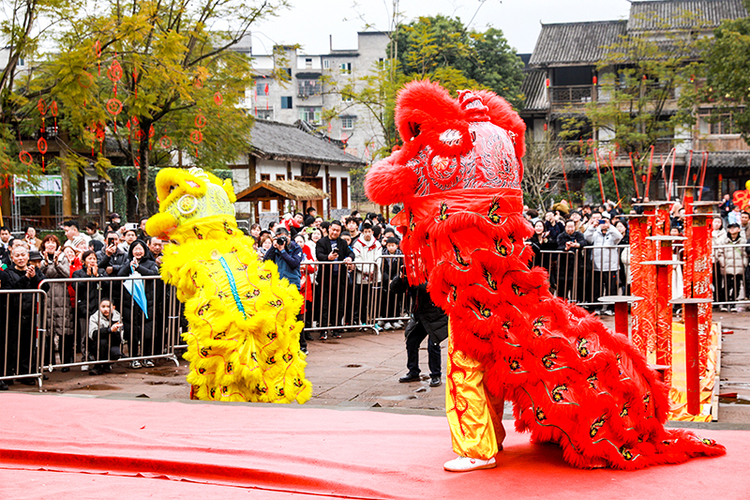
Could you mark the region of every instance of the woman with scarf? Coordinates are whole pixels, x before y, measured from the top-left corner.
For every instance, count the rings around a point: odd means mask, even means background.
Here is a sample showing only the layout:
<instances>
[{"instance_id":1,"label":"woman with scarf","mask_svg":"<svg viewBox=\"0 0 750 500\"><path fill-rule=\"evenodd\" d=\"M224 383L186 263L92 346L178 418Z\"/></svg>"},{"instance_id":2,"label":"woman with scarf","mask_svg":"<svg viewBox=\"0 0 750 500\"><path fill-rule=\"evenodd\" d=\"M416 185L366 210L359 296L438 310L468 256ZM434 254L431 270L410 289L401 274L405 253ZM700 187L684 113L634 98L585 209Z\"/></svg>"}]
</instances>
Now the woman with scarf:
<instances>
[{"instance_id":1,"label":"woman with scarf","mask_svg":"<svg viewBox=\"0 0 750 500\"><path fill-rule=\"evenodd\" d=\"M122 320L124 324L124 332L125 340L129 346L129 356L134 357L138 355L137 345L141 345L140 356L149 356L156 353L161 354L161 346L156 344L153 334L154 302L154 280L138 280L144 276L155 276L159 274L158 266L146 244L140 240L136 240L130 245L125 263L120 269L119 276L134 278L123 283L122 306ZM142 365L139 360L133 360L130 368L154 367L152 360L145 360Z\"/></svg>"}]
</instances>

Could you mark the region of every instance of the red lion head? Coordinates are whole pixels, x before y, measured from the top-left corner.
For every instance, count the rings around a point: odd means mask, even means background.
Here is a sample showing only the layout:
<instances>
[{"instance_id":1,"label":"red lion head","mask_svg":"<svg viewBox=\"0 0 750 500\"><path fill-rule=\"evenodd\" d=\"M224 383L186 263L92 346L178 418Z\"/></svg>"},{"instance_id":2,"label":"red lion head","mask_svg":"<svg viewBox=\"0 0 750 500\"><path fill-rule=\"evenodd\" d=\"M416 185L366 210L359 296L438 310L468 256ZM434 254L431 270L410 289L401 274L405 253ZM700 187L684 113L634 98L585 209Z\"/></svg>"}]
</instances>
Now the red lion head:
<instances>
[{"instance_id":1,"label":"red lion head","mask_svg":"<svg viewBox=\"0 0 750 500\"><path fill-rule=\"evenodd\" d=\"M490 91L463 90L455 100L440 85L426 81L416 81L408 84L399 92L395 118L404 146L385 159L375 164L367 175L365 187L369 199L383 205L395 203L416 196L424 196L441 191L486 188L520 188L523 171L521 159L524 153L524 122L505 100Z\"/></svg>"}]
</instances>

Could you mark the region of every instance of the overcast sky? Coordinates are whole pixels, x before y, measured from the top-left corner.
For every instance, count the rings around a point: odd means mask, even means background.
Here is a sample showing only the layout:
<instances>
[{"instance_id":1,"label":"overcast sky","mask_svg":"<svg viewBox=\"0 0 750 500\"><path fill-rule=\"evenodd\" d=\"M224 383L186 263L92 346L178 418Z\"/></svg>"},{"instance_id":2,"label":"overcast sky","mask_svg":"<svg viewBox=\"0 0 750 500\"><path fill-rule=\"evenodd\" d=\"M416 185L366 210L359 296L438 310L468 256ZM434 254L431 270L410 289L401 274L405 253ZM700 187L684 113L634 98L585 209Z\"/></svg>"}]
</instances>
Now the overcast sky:
<instances>
[{"instance_id":1,"label":"overcast sky","mask_svg":"<svg viewBox=\"0 0 750 500\"><path fill-rule=\"evenodd\" d=\"M626 0L400 0L399 7L404 23L421 16L442 15L458 17L465 23L471 22L471 28L483 31L490 26L502 30L509 43L521 53L532 53L540 28L540 23L551 23L627 19L630 3ZM279 17L258 24L253 31L253 53L258 54L269 54L274 44L300 44L304 54L322 54L329 52L329 35L333 36L333 49L357 49L356 33L369 27L384 31L391 27L393 0L288 0L292 7L281 12Z\"/></svg>"}]
</instances>

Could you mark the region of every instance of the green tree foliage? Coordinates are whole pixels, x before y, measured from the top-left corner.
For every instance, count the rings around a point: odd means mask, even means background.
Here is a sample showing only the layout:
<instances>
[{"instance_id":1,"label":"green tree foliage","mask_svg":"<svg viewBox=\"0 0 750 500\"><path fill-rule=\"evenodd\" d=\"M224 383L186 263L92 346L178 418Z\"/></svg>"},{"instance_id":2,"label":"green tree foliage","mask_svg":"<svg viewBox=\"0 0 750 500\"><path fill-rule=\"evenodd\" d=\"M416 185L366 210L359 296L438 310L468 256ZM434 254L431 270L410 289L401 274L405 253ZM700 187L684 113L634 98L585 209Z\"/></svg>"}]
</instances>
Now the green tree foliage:
<instances>
[{"instance_id":1,"label":"green tree foliage","mask_svg":"<svg viewBox=\"0 0 750 500\"><path fill-rule=\"evenodd\" d=\"M48 98L58 101L62 126L70 135L69 164L77 168L94 164L103 174L111 161L102 142L114 141L124 164L135 164L138 169L138 216L148 215L149 167L168 164L175 155L184 155L186 160L210 169L234 161L247 147L252 119L240 107L253 78L249 57L231 49L249 34L251 24L276 13L286 0L246 2L239 0L148 0L124 4L116 0L107 0L97 9L73 21L70 28L59 37L59 52L49 60L40 76L34 83L37 89L50 89Z\"/></svg>"},{"instance_id":2,"label":"green tree foliage","mask_svg":"<svg viewBox=\"0 0 750 500\"><path fill-rule=\"evenodd\" d=\"M391 44L395 44L399 71L405 76L406 81L429 78L434 81L438 81L451 91L469 87L490 89L510 102L517 107L523 103L520 89L523 79L523 64L521 60L510 46L500 30L491 27L484 32L467 30L459 18L453 18L440 15L432 17L421 17L411 23L401 26L395 33Z\"/></svg>"},{"instance_id":3,"label":"green tree foliage","mask_svg":"<svg viewBox=\"0 0 750 500\"><path fill-rule=\"evenodd\" d=\"M10 179L15 175L34 176L42 171L39 165L27 165L20 161L19 155L21 151L22 125L25 119L24 105L36 96L29 93L28 80L34 72L40 44L45 40L45 34L59 27L62 21L76 14L82 3L76 0L21 0L7 1L3 0L0 4L4 17L0 21L0 45L5 66L0 71L0 147L0 189L7 188ZM3 198L4 208L8 210L8 198L7 194Z\"/></svg>"},{"instance_id":4,"label":"green tree foliage","mask_svg":"<svg viewBox=\"0 0 750 500\"><path fill-rule=\"evenodd\" d=\"M726 21L714 31L714 39L705 43L705 84L698 93L700 100L718 109L717 117L731 110L734 133L740 132L745 141L750 145L750 110L746 107L750 99L750 30L750 16L741 19ZM744 0L745 9L750 13L750 0Z\"/></svg>"}]
</instances>

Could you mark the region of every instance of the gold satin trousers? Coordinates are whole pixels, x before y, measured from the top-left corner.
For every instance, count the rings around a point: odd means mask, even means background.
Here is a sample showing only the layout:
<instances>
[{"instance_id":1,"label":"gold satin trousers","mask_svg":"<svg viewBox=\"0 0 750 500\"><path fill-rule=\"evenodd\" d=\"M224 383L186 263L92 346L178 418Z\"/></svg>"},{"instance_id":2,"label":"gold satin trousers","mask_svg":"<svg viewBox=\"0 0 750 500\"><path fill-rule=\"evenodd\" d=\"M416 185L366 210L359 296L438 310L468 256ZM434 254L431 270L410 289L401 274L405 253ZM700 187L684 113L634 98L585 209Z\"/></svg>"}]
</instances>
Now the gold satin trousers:
<instances>
[{"instance_id":1,"label":"gold satin trousers","mask_svg":"<svg viewBox=\"0 0 750 500\"><path fill-rule=\"evenodd\" d=\"M449 336L447 364L446 397L446 410L451 433L453 449L456 454L471 458L487 460L495 456L501 447L506 434L502 422L504 402L504 394L492 395L484 387L484 371L482 365L462 352L454 349L450 335Z\"/></svg>"}]
</instances>

